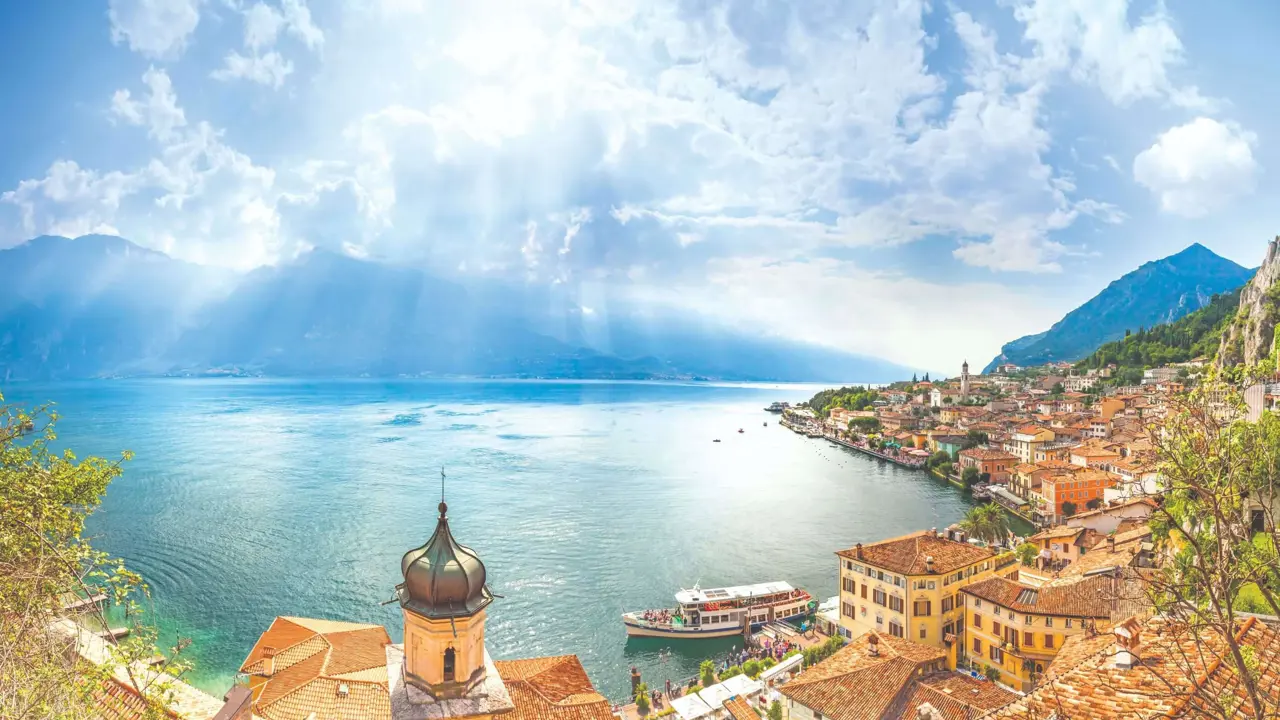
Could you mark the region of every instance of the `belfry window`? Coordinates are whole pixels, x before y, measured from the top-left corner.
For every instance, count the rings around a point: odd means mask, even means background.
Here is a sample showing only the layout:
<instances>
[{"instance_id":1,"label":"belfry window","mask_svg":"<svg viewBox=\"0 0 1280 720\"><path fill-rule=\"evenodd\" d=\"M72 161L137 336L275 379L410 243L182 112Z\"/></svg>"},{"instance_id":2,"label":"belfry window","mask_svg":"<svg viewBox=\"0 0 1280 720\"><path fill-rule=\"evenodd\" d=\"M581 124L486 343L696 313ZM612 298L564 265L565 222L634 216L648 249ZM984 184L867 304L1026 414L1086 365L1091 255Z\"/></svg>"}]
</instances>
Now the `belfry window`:
<instances>
[{"instance_id":1,"label":"belfry window","mask_svg":"<svg viewBox=\"0 0 1280 720\"><path fill-rule=\"evenodd\" d=\"M455 668L456 666L455 651L452 647L445 649L443 661L443 678L444 682L455 682Z\"/></svg>"}]
</instances>

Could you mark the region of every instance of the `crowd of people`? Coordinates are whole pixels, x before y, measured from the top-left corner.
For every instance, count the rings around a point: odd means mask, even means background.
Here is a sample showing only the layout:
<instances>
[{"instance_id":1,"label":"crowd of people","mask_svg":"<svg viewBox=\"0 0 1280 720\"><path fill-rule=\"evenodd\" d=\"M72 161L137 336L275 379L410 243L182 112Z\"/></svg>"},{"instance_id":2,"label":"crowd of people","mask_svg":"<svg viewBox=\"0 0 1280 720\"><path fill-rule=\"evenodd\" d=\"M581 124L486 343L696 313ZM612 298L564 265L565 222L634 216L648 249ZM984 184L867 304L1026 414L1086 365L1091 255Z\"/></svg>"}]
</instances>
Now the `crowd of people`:
<instances>
[{"instance_id":1,"label":"crowd of people","mask_svg":"<svg viewBox=\"0 0 1280 720\"><path fill-rule=\"evenodd\" d=\"M670 610L662 609L664 610L646 610L643 614L643 619L647 622L668 625L672 623L673 618L677 618L681 616L672 613Z\"/></svg>"}]
</instances>

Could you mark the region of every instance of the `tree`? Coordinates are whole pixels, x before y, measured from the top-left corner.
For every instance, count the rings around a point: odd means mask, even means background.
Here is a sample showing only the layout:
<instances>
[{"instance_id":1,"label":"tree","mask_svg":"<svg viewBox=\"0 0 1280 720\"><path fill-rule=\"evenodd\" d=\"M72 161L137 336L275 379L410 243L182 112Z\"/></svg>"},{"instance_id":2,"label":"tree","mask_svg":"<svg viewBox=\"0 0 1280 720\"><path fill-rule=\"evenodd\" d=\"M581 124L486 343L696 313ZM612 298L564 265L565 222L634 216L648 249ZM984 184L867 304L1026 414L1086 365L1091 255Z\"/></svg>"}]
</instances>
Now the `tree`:
<instances>
[{"instance_id":1,"label":"tree","mask_svg":"<svg viewBox=\"0 0 1280 720\"><path fill-rule=\"evenodd\" d=\"M1016 556L1023 565L1033 566L1039 555L1039 549L1034 543L1028 542L1024 542L1016 548Z\"/></svg>"},{"instance_id":2,"label":"tree","mask_svg":"<svg viewBox=\"0 0 1280 720\"><path fill-rule=\"evenodd\" d=\"M641 683L637 688L635 699L638 713L642 717L647 716L651 709L648 687L645 683Z\"/></svg>"},{"instance_id":3,"label":"tree","mask_svg":"<svg viewBox=\"0 0 1280 720\"><path fill-rule=\"evenodd\" d=\"M1078 509L1076 503L1069 501L1062 502L1062 513L1064 517L1069 517L1075 515Z\"/></svg>"},{"instance_id":4,"label":"tree","mask_svg":"<svg viewBox=\"0 0 1280 720\"><path fill-rule=\"evenodd\" d=\"M1102 503L1102 499L1096 497L1086 502L1086 508L1089 510L1095 510L1101 507Z\"/></svg>"},{"instance_id":5,"label":"tree","mask_svg":"<svg viewBox=\"0 0 1280 720\"><path fill-rule=\"evenodd\" d=\"M977 468L971 466L964 468L961 474L961 480L966 488L972 488L980 479L980 473Z\"/></svg>"},{"instance_id":6,"label":"tree","mask_svg":"<svg viewBox=\"0 0 1280 720\"><path fill-rule=\"evenodd\" d=\"M918 382L917 376L914 372L910 383L914 384Z\"/></svg>"},{"instance_id":7,"label":"tree","mask_svg":"<svg viewBox=\"0 0 1280 720\"><path fill-rule=\"evenodd\" d=\"M753 679L757 678L762 670L759 660L751 659L743 663L742 668L742 672L750 678Z\"/></svg>"},{"instance_id":8,"label":"tree","mask_svg":"<svg viewBox=\"0 0 1280 720\"><path fill-rule=\"evenodd\" d=\"M867 434L879 431L881 428L881 422L875 417L854 417L849 420L848 425L849 430Z\"/></svg>"},{"instance_id":9,"label":"tree","mask_svg":"<svg viewBox=\"0 0 1280 720\"><path fill-rule=\"evenodd\" d=\"M187 667L180 655L185 642L170 650L170 658L156 672L139 661L155 657L157 630L145 622L135 598L147 591L139 576L127 570L122 563L94 549L82 533L87 516L97 508L110 482L119 475L128 452L116 463L95 457L80 459L70 450L52 451L57 416L40 407L29 411L5 404L0 395L0 717L17 719L97 717L94 695L116 667L126 683L144 699L146 717L161 717L172 691L172 678L181 676ZM102 666L78 662L73 640L49 631L68 599L104 593L121 614L110 626L127 626L131 635L111 650L110 662ZM108 627L106 612L94 605L90 610L99 626Z\"/></svg>"},{"instance_id":10,"label":"tree","mask_svg":"<svg viewBox=\"0 0 1280 720\"><path fill-rule=\"evenodd\" d=\"M1057 382L1052 386L1051 391L1051 395L1057 396L1061 396L1066 391L1062 382Z\"/></svg>"},{"instance_id":11,"label":"tree","mask_svg":"<svg viewBox=\"0 0 1280 720\"><path fill-rule=\"evenodd\" d=\"M930 382L930 380L929 373L926 372L924 376L922 381L925 382Z\"/></svg>"},{"instance_id":12,"label":"tree","mask_svg":"<svg viewBox=\"0 0 1280 720\"><path fill-rule=\"evenodd\" d=\"M767 712L767 720L782 720L783 714L783 709L780 701L775 699L769 706Z\"/></svg>"},{"instance_id":13,"label":"tree","mask_svg":"<svg viewBox=\"0 0 1280 720\"><path fill-rule=\"evenodd\" d=\"M989 437L987 433L973 430L969 430L966 434L965 439L962 444L962 449L969 449L984 446L988 443Z\"/></svg>"},{"instance_id":14,"label":"tree","mask_svg":"<svg viewBox=\"0 0 1280 720\"><path fill-rule=\"evenodd\" d=\"M716 683L715 664L712 660L704 660L699 667L700 682L703 687L708 687Z\"/></svg>"},{"instance_id":15,"label":"tree","mask_svg":"<svg viewBox=\"0 0 1280 720\"><path fill-rule=\"evenodd\" d=\"M959 523L961 528L970 536L987 542L991 544L998 544L1004 542L1009 533L1008 519L1001 508L994 504L989 503L971 508L966 514L965 518Z\"/></svg>"},{"instance_id":16,"label":"tree","mask_svg":"<svg viewBox=\"0 0 1280 720\"><path fill-rule=\"evenodd\" d=\"M953 404L954 400L951 396L944 396L942 400L943 403L948 405Z\"/></svg>"},{"instance_id":17,"label":"tree","mask_svg":"<svg viewBox=\"0 0 1280 720\"><path fill-rule=\"evenodd\" d=\"M926 467L933 468L950 461L950 455L944 451L939 450L929 457L926 462Z\"/></svg>"}]
</instances>

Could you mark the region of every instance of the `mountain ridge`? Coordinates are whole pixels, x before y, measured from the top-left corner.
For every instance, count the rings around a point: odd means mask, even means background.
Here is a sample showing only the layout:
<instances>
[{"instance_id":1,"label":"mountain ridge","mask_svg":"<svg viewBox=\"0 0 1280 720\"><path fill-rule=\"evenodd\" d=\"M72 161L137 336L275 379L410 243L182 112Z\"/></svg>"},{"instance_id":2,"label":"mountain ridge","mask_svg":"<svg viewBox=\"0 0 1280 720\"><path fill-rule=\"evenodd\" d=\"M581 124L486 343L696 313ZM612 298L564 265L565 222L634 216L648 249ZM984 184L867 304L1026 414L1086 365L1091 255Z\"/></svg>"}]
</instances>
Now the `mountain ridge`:
<instances>
[{"instance_id":1,"label":"mountain ridge","mask_svg":"<svg viewBox=\"0 0 1280 720\"><path fill-rule=\"evenodd\" d=\"M1126 331L1172 322L1207 305L1214 296L1237 289L1248 281L1254 272L1220 256L1199 243L1194 243L1178 253L1147 262L1110 283L1090 300L1070 312L1044 332L1022 337L1005 344L983 371L988 373L1001 363L1011 362L1018 365L1035 365L1055 361L1077 362L1105 344L1121 339Z\"/></svg>"},{"instance_id":2,"label":"mountain ridge","mask_svg":"<svg viewBox=\"0 0 1280 720\"><path fill-rule=\"evenodd\" d=\"M757 381L891 381L910 372L890 362L805 343L749 335L675 316L648 319L616 302L606 319L590 317L574 304L528 287L475 288L419 270L319 250L230 279L220 271L192 265L109 235L73 239L45 236L0 252L0 283L16 289L6 301L0 300L0 379L49 379L160 375L253 374L288 376L438 376L630 379L715 379Z\"/></svg>"}]
</instances>

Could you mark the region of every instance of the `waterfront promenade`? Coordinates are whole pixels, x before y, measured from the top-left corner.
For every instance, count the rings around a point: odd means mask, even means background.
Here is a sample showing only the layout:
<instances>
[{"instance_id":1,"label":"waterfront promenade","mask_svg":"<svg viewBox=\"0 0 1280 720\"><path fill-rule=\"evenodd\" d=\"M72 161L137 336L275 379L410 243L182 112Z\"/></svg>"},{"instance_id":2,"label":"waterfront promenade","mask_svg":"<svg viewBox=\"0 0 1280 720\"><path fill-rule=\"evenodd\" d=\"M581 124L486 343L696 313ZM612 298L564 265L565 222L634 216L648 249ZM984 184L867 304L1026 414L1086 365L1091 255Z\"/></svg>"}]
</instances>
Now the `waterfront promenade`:
<instances>
[{"instance_id":1,"label":"waterfront promenade","mask_svg":"<svg viewBox=\"0 0 1280 720\"><path fill-rule=\"evenodd\" d=\"M784 416L779 424L797 433L812 438L822 438L842 446L905 468L925 470L926 458L903 457L874 449L864 443L852 442L839 437L832 432L823 429L818 423L809 421L795 422Z\"/></svg>"}]
</instances>

